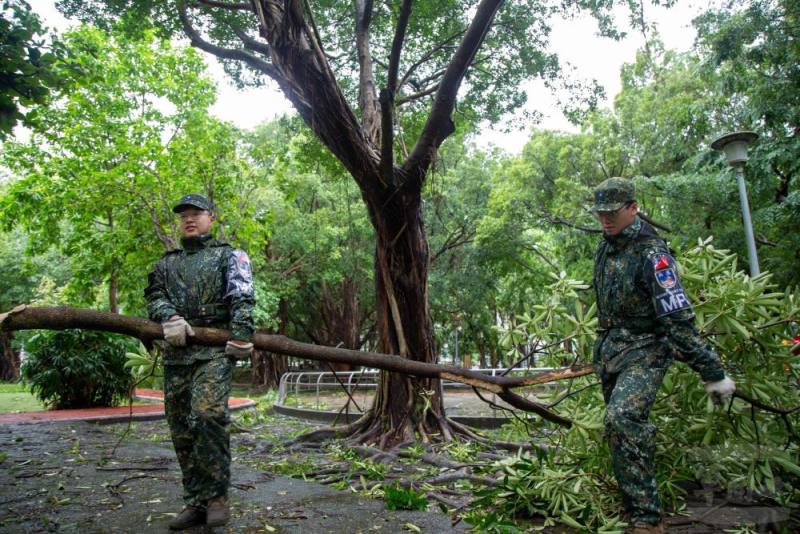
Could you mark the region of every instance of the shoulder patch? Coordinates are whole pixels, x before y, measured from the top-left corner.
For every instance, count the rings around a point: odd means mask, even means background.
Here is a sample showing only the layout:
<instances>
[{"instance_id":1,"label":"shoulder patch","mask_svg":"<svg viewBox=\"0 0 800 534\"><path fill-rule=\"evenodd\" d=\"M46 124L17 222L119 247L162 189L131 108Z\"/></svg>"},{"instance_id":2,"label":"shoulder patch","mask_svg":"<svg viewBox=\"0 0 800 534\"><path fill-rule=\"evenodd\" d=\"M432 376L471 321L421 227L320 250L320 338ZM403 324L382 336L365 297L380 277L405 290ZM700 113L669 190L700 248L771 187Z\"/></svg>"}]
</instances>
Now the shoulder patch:
<instances>
[{"instance_id":1,"label":"shoulder patch","mask_svg":"<svg viewBox=\"0 0 800 534\"><path fill-rule=\"evenodd\" d=\"M679 278L675 261L671 255L662 251L649 255L649 263L652 269L652 276L650 282L656 315L662 317L684 309L691 309L691 304L683 288Z\"/></svg>"},{"instance_id":2,"label":"shoulder patch","mask_svg":"<svg viewBox=\"0 0 800 534\"><path fill-rule=\"evenodd\" d=\"M251 264L248 256L243 250L233 248L228 260L227 279L226 296L252 295L254 291Z\"/></svg>"}]
</instances>

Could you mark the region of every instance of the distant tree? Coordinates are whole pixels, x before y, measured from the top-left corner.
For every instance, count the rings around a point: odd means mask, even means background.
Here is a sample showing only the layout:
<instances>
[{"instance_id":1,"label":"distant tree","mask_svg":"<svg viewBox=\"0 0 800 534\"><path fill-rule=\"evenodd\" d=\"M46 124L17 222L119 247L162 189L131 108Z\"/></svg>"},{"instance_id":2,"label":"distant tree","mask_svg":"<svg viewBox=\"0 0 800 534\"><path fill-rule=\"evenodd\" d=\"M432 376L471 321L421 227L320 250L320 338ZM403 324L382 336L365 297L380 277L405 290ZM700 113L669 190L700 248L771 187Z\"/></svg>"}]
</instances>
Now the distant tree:
<instances>
[{"instance_id":1,"label":"distant tree","mask_svg":"<svg viewBox=\"0 0 800 534\"><path fill-rule=\"evenodd\" d=\"M129 311L141 306L141 292L146 273L157 256L177 245L177 226L170 206L186 191L200 191L219 199L224 233L233 238L243 216L237 213L247 205L248 182L254 175L236 153L242 136L234 127L209 117L208 108L214 101L215 86L204 76L204 63L191 48L174 48L150 34L133 40L120 33L109 35L95 28L83 27L67 34L63 42L68 52L58 67L78 72L70 92L40 111L28 142L7 142L0 160L14 175L0 198L0 221L7 228L18 226L28 231L31 252L37 253L54 246L69 259L74 273L68 287L72 302L106 306L116 312L123 298ZM107 290L105 295L98 294L99 287Z\"/></svg>"},{"instance_id":2,"label":"distant tree","mask_svg":"<svg viewBox=\"0 0 800 534\"><path fill-rule=\"evenodd\" d=\"M725 110L731 117L730 124L737 129L752 129L761 136L752 149L747 169L747 179L754 211L754 222L763 268L773 271L780 283L796 285L800 283L800 234L796 230L800 224L800 157L800 69L800 49L797 38L800 4L791 0L734 1L724 8L709 10L695 21L698 31L698 49L707 72L705 76L726 100Z\"/></svg>"}]
</instances>

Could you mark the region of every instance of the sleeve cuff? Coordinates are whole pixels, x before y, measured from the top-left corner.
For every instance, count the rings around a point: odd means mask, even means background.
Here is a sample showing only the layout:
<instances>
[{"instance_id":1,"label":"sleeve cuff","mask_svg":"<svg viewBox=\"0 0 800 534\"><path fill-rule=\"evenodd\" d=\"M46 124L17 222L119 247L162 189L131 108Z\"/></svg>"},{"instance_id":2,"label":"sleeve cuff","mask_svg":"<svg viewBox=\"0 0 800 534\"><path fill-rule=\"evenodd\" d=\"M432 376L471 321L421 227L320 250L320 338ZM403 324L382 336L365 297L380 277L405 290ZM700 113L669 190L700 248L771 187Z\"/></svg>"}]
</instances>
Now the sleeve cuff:
<instances>
[{"instance_id":1,"label":"sleeve cuff","mask_svg":"<svg viewBox=\"0 0 800 534\"><path fill-rule=\"evenodd\" d=\"M164 309L161 313L160 322L165 322L169 320L173 315L178 315L180 314L176 310L169 308L168 309Z\"/></svg>"},{"instance_id":2,"label":"sleeve cuff","mask_svg":"<svg viewBox=\"0 0 800 534\"><path fill-rule=\"evenodd\" d=\"M715 370L702 373L701 376L704 382L714 382L722 380L725 378L725 373L723 369L715 369Z\"/></svg>"},{"instance_id":3,"label":"sleeve cuff","mask_svg":"<svg viewBox=\"0 0 800 534\"><path fill-rule=\"evenodd\" d=\"M231 340L244 341L251 341L253 335L253 331L237 330L232 330L231 335Z\"/></svg>"}]
</instances>

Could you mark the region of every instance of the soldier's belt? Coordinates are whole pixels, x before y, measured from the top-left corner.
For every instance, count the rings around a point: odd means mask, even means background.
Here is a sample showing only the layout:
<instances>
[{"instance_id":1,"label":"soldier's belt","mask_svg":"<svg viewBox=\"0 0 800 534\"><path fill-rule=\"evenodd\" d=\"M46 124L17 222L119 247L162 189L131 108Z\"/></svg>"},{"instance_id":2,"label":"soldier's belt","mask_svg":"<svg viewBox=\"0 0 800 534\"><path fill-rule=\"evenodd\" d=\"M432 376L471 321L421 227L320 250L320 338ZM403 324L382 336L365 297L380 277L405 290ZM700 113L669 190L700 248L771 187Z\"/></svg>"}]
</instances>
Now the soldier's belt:
<instances>
[{"instance_id":1,"label":"soldier's belt","mask_svg":"<svg viewBox=\"0 0 800 534\"><path fill-rule=\"evenodd\" d=\"M223 303L202 304L196 309L186 313L184 316L188 322L194 325L205 326L209 326L214 323L224 323L230 320L230 313L227 305Z\"/></svg>"},{"instance_id":2,"label":"soldier's belt","mask_svg":"<svg viewBox=\"0 0 800 534\"><path fill-rule=\"evenodd\" d=\"M648 319L623 319L625 320L606 318L600 318L598 322L598 331L604 331L623 328L634 334L641 334L648 333L659 334L661 330L661 326L655 321Z\"/></svg>"}]
</instances>

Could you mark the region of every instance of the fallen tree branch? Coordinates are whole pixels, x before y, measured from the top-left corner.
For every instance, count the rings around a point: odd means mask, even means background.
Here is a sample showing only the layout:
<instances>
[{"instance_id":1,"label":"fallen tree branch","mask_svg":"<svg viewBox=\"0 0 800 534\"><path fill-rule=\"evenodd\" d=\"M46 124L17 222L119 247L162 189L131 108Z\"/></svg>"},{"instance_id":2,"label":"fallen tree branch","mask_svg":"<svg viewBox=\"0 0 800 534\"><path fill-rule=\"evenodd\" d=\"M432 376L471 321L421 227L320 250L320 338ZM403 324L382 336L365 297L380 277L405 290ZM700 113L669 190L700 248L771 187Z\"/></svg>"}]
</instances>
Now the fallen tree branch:
<instances>
[{"instance_id":1,"label":"fallen tree branch","mask_svg":"<svg viewBox=\"0 0 800 534\"><path fill-rule=\"evenodd\" d=\"M515 388L582 376L593 372L591 365L525 377L491 376L473 371L449 366L415 361L400 356L315 345L298 342L284 336L257 333L252 337L255 349L323 362L335 362L370 367L427 378L447 379L494 393L511 405L522 410L536 413L545 419L567 427L571 426L571 421L548 409L542 404L528 400L511 391ZM141 318L66 306L50 307L28 307L23 305L0 315L0 329L9 331L37 329L87 329L113 332L138 338L147 344L164 339L161 324ZM191 339L194 344L209 346L224 346L230 337L230 331L220 329L194 327L195 334Z\"/></svg>"}]
</instances>

